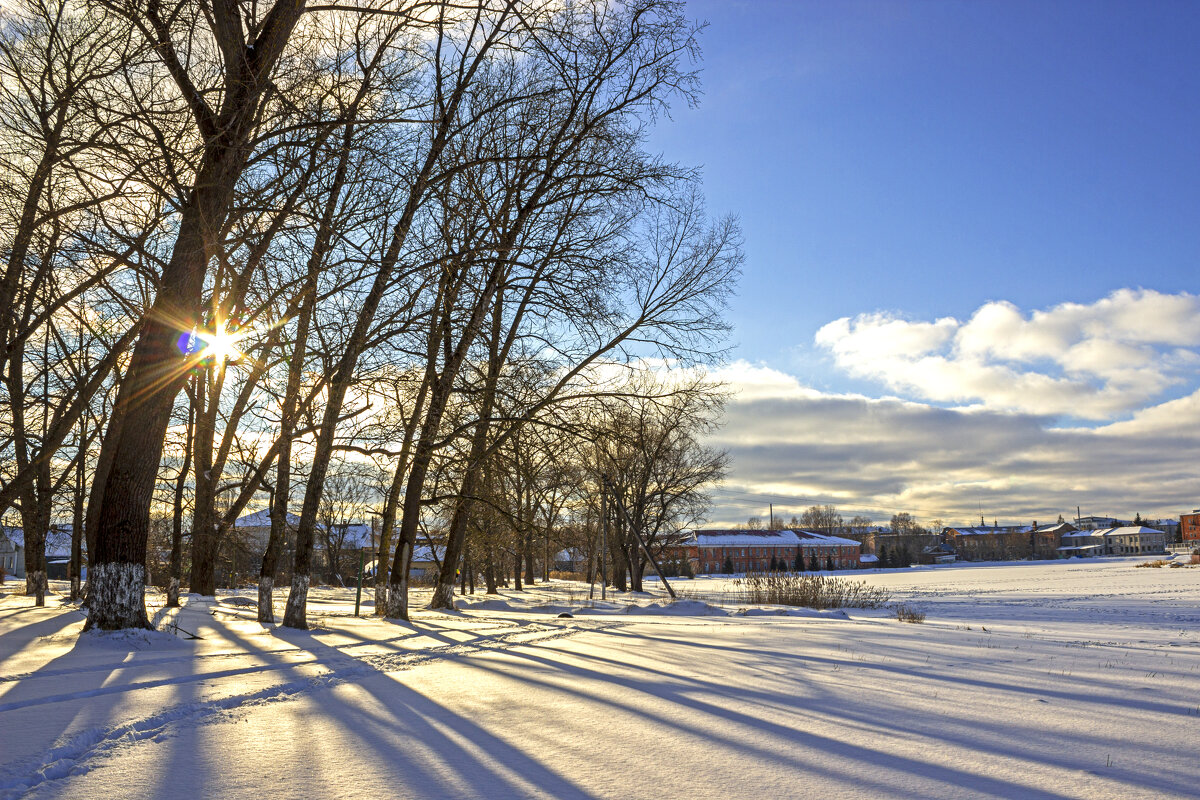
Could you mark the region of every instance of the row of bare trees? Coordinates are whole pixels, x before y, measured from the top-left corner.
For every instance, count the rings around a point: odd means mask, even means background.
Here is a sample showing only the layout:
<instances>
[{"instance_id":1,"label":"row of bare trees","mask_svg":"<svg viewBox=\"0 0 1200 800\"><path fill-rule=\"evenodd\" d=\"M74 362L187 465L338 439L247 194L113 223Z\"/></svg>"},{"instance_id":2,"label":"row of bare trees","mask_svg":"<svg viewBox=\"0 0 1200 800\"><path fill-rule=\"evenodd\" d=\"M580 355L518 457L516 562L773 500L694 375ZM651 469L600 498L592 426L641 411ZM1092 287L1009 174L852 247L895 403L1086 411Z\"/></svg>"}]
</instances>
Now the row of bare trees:
<instances>
[{"instance_id":1,"label":"row of bare trees","mask_svg":"<svg viewBox=\"0 0 1200 800\"><path fill-rule=\"evenodd\" d=\"M45 592L37 539L64 493L71 495L77 537L87 532L89 627L144 627L148 521L156 503L172 513L171 601L177 603L190 527L190 589L212 594L218 549L250 504L270 507L271 529L259 576L260 620L274 621L273 591L287 543L293 560L284 624L304 628L315 544L333 491L329 465L356 459L378 473L385 578L378 581L377 609L407 619L411 557L430 515L444 515L445 553L432 604L450 606L460 563L497 552L486 531L530 541L531 519L552 519L568 503L538 481L547 469L579 488L558 456L570 450L595 476L625 458L616 479L636 524L654 537L701 506L695 488L722 471L723 460L694 442L719 404L703 382L633 380L651 363L683 368L712 358L726 329L721 313L742 259L737 225L706 216L695 173L646 151L646 130L671 104L696 100L696 28L670 0L555 2L548 0L374 0L353 4L234 0L24 0L6 4L0 29L3 273L0 283L0 346L3 350L0 511L18 508L27 536L32 590ZM637 586L644 564L617 534L626 569ZM621 452L637 437L657 441L641 464Z\"/></svg>"}]
</instances>

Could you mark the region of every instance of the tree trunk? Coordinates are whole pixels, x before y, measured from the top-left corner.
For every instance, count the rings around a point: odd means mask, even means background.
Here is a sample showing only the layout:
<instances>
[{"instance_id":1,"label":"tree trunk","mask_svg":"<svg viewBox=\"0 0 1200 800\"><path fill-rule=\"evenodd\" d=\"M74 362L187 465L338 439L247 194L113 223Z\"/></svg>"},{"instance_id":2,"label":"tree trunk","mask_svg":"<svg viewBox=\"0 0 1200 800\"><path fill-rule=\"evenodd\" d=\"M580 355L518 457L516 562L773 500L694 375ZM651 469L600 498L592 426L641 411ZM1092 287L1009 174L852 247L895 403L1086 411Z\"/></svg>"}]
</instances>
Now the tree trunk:
<instances>
[{"instance_id":1,"label":"tree trunk","mask_svg":"<svg viewBox=\"0 0 1200 800\"><path fill-rule=\"evenodd\" d=\"M534 560L534 550L533 543L534 535L531 529L526 531L524 546L525 570L525 580L526 584L531 586L536 583L536 566Z\"/></svg>"},{"instance_id":2,"label":"tree trunk","mask_svg":"<svg viewBox=\"0 0 1200 800\"><path fill-rule=\"evenodd\" d=\"M489 546L485 552L484 575L486 589L485 593L491 595L498 594L498 591L494 560L493 549Z\"/></svg>"},{"instance_id":3,"label":"tree trunk","mask_svg":"<svg viewBox=\"0 0 1200 800\"><path fill-rule=\"evenodd\" d=\"M79 600L81 595L82 553L82 546L84 531L85 503L85 485L86 453L80 453L77 460L73 502L72 535L70 565L70 598L72 602ZM86 443L86 431L81 431L81 441Z\"/></svg>"},{"instance_id":4,"label":"tree trunk","mask_svg":"<svg viewBox=\"0 0 1200 800\"><path fill-rule=\"evenodd\" d=\"M195 406L190 404L186 434L184 460L177 478L174 491L170 567L166 606L171 607L180 607L179 599L182 574L182 558L183 546L182 539L183 497L188 475L190 471L193 448L193 438L195 430Z\"/></svg>"},{"instance_id":5,"label":"tree trunk","mask_svg":"<svg viewBox=\"0 0 1200 800\"><path fill-rule=\"evenodd\" d=\"M268 78L304 9L305 0L279 0L266 15L251 45L232 40L218 43L240 56L228 62L237 69L224 77L227 91L220 114L215 115L204 105L192 103L206 142L191 193L180 212L178 232L170 260L163 269L158 290L134 350L114 408L114 417L128 418L132 424L119 426L115 435L106 436L101 451L101 462L110 451L107 474L97 474L91 492L100 496L93 567L90 580L88 629L150 628L144 604L145 566L150 507L166 431L174 402L194 359L182 357L175 343L181 335L198 326L208 262L248 156L248 145Z\"/></svg>"},{"instance_id":6,"label":"tree trunk","mask_svg":"<svg viewBox=\"0 0 1200 800\"><path fill-rule=\"evenodd\" d=\"M48 590L45 550L47 533L49 529L53 497L49 461L44 461L38 466L36 483L27 494L22 503L21 514L25 537L26 594L35 596L35 605L41 607L45 605L45 596Z\"/></svg>"}]
</instances>

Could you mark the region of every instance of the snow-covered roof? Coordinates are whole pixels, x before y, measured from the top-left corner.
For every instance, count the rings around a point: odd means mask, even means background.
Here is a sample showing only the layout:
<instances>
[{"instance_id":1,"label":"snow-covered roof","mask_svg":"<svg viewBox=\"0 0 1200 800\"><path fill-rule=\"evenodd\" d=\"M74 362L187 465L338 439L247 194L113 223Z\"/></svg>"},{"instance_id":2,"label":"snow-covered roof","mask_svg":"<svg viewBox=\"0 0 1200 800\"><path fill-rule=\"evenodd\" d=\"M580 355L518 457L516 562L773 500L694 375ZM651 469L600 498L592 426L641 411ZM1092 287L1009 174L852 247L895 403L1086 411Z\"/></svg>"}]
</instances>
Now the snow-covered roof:
<instances>
[{"instance_id":1,"label":"snow-covered roof","mask_svg":"<svg viewBox=\"0 0 1200 800\"><path fill-rule=\"evenodd\" d=\"M71 524L53 524L47 532L45 543L46 558L69 558L71 550ZM0 526L0 533L18 548L26 549L24 530L17 527Z\"/></svg>"},{"instance_id":2,"label":"snow-covered roof","mask_svg":"<svg viewBox=\"0 0 1200 800\"><path fill-rule=\"evenodd\" d=\"M444 559L445 553L445 546L437 546L432 552L428 545L418 545L414 547L412 558L412 562L432 562L436 560L439 564ZM436 554L437 558L432 557Z\"/></svg>"},{"instance_id":3,"label":"snow-covered roof","mask_svg":"<svg viewBox=\"0 0 1200 800\"><path fill-rule=\"evenodd\" d=\"M350 547L369 547L374 546L376 537L373 533L371 526L365 524L355 523L351 523L343 526L339 525L333 526L337 529L345 528L345 537L343 541L343 546Z\"/></svg>"},{"instance_id":4,"label":"snow-covered roof","mask_svg":"<svg viewBox=\"0 0 1200 800\"><path fill-rule=\"evenodd\" d=\"M746 530L730 529L714 530L710 529L685 532L685 543L692 543L700 547L720 547L724 546L751 547L782 547L834 545L849 545L858 546L861 544L854 540L803 530Z\"/></svg>"},{"instance_id":5,"label":"snow-covered roof","mask_svg":"<svg viewBox=\"0 0 1200 800\"><path fill-rule=\"evenodd\" d=\"M0 526L0 534L18 548L24 548L24 536L23 529L15 527Z\"/></svg>"},{"instance_id":6,"label":"snow-covered roof","mask_svg":"<svg viewBox=\"0 0 1200 800\"><path fill-rule=\"evenodd\" d=\"M1121 536L1151 534L1162 534L1162 531L1144 526L1126 526L1122 527L1077 531L1063 534L1063 540L1072 539L1085 539L1091 537Z\"/></svg>"},{"instance_id":7,"label":"snow-covered roof","mask_svg":"<svg viewBox=\"0 0 1200 800\"><path fill-rule=\"evenodd\" d=\"M946 529L958 535L968 536L973 535L989 535L1019 533L1026 533L1032 530L1032 526L976 526L972 527L955 527Z\"/></svg>"},{"instance_id":8,"label":"snow-covered roof","mask_svg":"<svg viewBox=\"0 0 1200 800\"><path fill-rule=\"evenodd\" d=\"M234 528L267 527L271 526L270 509L264 509L244 516L236 520L234 524ZM286 516L286 521L289 526L297 526L300 519L298 515L289 512Z\"/></svg>"}]
</instances>

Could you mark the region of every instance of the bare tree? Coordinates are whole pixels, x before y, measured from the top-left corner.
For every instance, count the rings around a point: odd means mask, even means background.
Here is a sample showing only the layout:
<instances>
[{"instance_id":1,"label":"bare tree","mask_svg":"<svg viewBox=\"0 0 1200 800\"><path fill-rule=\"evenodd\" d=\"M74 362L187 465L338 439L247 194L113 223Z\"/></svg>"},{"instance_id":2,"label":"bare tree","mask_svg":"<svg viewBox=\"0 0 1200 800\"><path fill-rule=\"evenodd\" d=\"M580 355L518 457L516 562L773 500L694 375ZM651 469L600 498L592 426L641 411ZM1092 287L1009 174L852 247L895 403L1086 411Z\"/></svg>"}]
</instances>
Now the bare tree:
<instances>
[{"instance_id":1,"label":"bare tree","mask_svg":"<svg viewBox=\"0 0 1200 800\"><path fill-rule=\"evenodd\" d=\"M833 505L826 504L821 506L815 505L811 506L802 513L800 523L801 528L818 530L833 533L837 533L844 525L844 521L841 515Z\"/></svg>"}]
</instances>

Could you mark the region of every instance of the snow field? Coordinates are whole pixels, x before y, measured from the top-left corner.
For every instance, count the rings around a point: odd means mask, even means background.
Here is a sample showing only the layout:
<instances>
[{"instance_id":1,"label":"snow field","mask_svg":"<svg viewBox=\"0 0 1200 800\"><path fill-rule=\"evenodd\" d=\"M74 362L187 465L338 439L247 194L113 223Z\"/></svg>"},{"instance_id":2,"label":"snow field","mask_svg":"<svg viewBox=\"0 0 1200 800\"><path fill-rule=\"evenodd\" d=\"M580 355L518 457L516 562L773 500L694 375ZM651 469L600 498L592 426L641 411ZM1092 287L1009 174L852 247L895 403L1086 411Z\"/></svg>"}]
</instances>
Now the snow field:
<instances>
[{"instance_id":1,"label":"snow field","mask_svg":"<svg viewBox=\"0 0 1200 800\"><path fill-rule=\"evenodd\" d=\"M849 574L883 587L928 614L925 625L900 624L885 611L719 607L696 600L667 605L657 593L588 604L585 586L557 582L522 593L464 599L458 613L417 612L411 625L353 616L353 591L312 589L309 632L259 625L247 597L189 598L174 622L198 640L155 634L78 634L83 618L53 598L43 610L19 594L0 597L0 797L326 797L603 798L854 797L1194 797L1200 694L1200 569L1136 569L1136 559L949 567ZM719 593L725 581L715 578L675 584L699 593Z\"/></svg>"}]
</instances>

